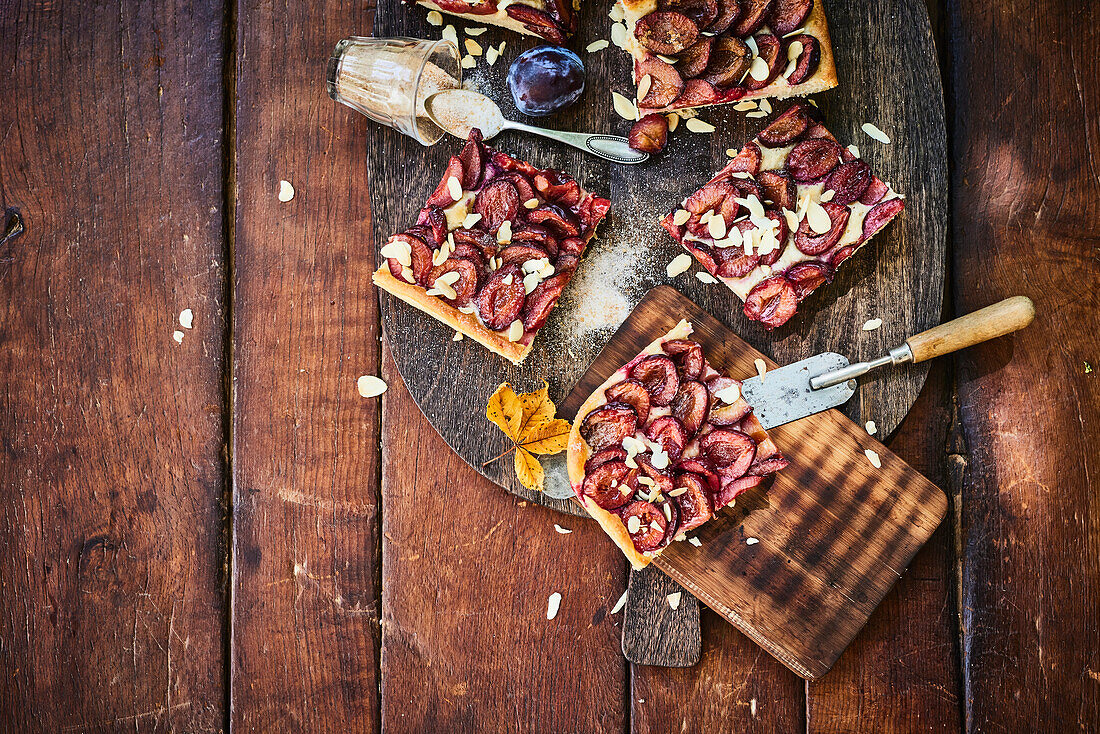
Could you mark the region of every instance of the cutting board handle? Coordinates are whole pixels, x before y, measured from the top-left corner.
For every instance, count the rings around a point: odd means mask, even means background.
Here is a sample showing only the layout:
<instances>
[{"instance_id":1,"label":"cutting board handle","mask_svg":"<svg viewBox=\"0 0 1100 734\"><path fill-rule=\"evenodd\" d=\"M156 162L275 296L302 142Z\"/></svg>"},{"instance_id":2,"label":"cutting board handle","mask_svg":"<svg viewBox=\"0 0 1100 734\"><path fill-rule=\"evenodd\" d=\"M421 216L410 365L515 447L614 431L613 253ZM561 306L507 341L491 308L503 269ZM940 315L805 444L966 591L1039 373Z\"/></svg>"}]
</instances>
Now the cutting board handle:
<instances>
[{"instance_id":1,"label":"cutting board handle","mask_svg":"<svg viewBox=\"0 0 1100 734\"><path fill-rule=\"evenodd\" d=\"M1032 322L1035 316L1035 308L1033 302L1025 296L1014 296L945 323L909 338L906 342L912 352L914 362L920 362L950 353L1024 328Z\"/></svg>"}]
</instances>

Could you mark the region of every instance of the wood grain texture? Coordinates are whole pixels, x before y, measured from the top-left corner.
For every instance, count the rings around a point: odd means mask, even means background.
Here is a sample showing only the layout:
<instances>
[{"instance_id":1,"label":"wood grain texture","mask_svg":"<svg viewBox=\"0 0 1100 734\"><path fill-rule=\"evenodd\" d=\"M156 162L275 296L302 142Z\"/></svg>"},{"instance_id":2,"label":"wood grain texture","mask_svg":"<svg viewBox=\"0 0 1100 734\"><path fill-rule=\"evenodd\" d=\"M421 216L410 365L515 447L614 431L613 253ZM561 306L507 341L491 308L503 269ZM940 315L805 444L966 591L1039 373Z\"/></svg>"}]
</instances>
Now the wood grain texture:
<instances>
[{"instance_id":1,"label":"wood grain texture","mask_svg":"<svg viewBox=\"0 0 1100 734\"><path fill-rule=\"evenodd\" d=\"M689 274L678 277L676 285L755 347L784 363L824 350L840 351L856 359L877 357L909 335L936 324L942 302L946 206L946 166L943 100L925 5L919 0L891 0L873 7L853 0L835 0L826 4L840 67L841 87L818 96L829 127L844 144L856 142L873 169L909 196L905 214L844 268L836 282L813 297L790 325L770 333L743 318L740 301L724 287L704 285ZM480 415L490 394L504 380L528 390L547 378L554 400L565 395L633 305L654 286L668 281L664 267L680 250L655 222L725 163L727 148L738 148L764 125L726 107L702 113L720 129L707 136L678 131L663 154L640 166L617 166L531 136L505 132L492 143L518 157L573 173L588 189L612 199L612 211L523 366L513 367L469 340L451 342L451 332L389 296L382 296L383 322L395 350L395 360L419 407L459 455L491 480L520 495L569 513L572 505L528 492L518 483L508 462L483 463L503 450L471 416ZM406 228L436 184L449 156L459 150L460 142L448 138L430 149L378 125L370 133L370 163L376 249L394 232ZM539 123L563 129L625 132L628 126L611 111L610 90L630 92L628 56L615 48L584 56L588 82L580 103ZM866 382L859 397L844 408L862 421L874 414L887 434L895 428L915 399L926 375L925 366L909 366ZM491 69L482 64L467 74L473 85L499 102L507 115L517 115L503 80L514 55L536 42L492 28L478 40L484 46L508 40L506 56ZM436 37L440 30L426 24L423 9L402 7L399 0L382 0L376 34ZM610 24L605 3L585 3L575 49L609 35ZM860 132L860 125L870 119L894 135L898 144L882 147ZM870 317L883 318L883 329L863 333L859 327ZM603 289L621 294L612 301L595 301L591 294ZM880 84L887 69L891 84Z\"/></svg>"},{"instance_id":2,"label":"wood grain texture","mask_svg":"<svg viewBox=\"0 0 1100 734\"><path fill-rule=\"evenodd\" d=\"M0 731L217 731L224 726L226 474L223 456L227 408L221 377L226 363L222 121L223 5L215 1L181 5L160 0L146 3L0 3L0 227L8 225L8 208L20 211L26 233L0 247L0 681ZM194 309L194 324L178 345L171 337L182 309Z\"/></svg>"},{"instance_id":3,"label":"wood grain texture","mask_svg":"<svg viewBox=\"0 0 1100 734\"><path fill-rule=\"evenodd\" d=\"M941 491L834 409L768 431L790 463L765 490L746 492L735 506L698 529L702 547L675 542L652 562L801 676L812 680L826 672L863 625L946 513L946 499ZM738 378L755 374L754 360L761 357L726 327L671 288L662 285L649 293L604 349L564 405L572 406L576 392L585 395L684 317L694 325L693 335L717 370ZM874 468L863 451L874 450L881 458L881 468Z\"/></svg>"},{"instance_id":4,"label":"wood grain texture","mask_svg":"<svg viewBox=\"0 0 1100 734\"><path fill-rule=\"evenodd\" d=\"M619 615L610 615L626 584L625 562L595 523L568 517L500 492L450 451L416 408L391 360L386 359L384 377L390 386L384 398L383 441L383 578L391 580L383 586L382 647L382 726L392 732L562 731L593 732L625 731L628 725L625 704L627 669L619 648ZM546 620L549 596L555 592L563 595L556 619ZM559 535L554 522L573 532Z\"/></svg>"},{"instance_id":5,"label":"wood grain texture","mask_svg":"<svg viewBox=\"0 0 1100 734\"><path fill-rule=\"evenodd\" d=\"M643 666L690 667L699 662L701 653L699 602L674 581L653 566L639 571L631 569L628 587L629 594L625 609L622 640L623 655L633 663ZM669 595L680 594L678 608L671 609Z\"/></svg>"},{"instance_id":6,"label":"wood grain texture","mask_svg":"<svg viewBox=\"0 0 1100 734\"><path fill-rule=\"evenodd\" d=\"M971 349L957 357L959 408L964 446L959 450L962 654L966 680L965 723L969 731L1091 731L1100 723L1100 535L1097 531L1100 424L1100 329L1098 325L1100 282L1096 236L1100 213L1098 138L1100 5L1084 1L987 3L968 1L951 5L951 52L955 106L954 233L954 310L957 315L1019 292L1034 299L1038 313L1035 325L1013 336Z\"/></svg>"},{"instance_id":7,"label":"wood grain texture","mask_svg":"<svg viewBox=\"0 0 1100 734\"><path fill-rule=\"evenodd\" d=\"M234 489L232 723L236 731L376 731L378 727L379 520L378 516L380 401L360 398L356 378L380 370L378 318L370 276L373 266L368 198L359 181L365 166L363 139L366 121L328 99L323 86L326 61L336 41L350 29L370 29L371 11L365 3L242 4L237 16L236 189L234 260ZM277 197L281 178L292 182L296 196L284 204Z\"/></svg>"}]
</instances>

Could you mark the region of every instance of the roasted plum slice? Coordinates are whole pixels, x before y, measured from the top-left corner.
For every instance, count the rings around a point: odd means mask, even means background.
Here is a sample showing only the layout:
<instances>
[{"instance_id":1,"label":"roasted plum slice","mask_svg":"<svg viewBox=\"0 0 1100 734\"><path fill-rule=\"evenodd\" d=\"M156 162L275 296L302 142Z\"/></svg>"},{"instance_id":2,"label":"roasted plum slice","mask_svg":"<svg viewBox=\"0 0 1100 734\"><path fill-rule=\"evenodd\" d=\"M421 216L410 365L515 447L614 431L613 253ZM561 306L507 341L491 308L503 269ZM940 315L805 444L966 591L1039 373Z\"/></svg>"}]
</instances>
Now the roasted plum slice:
<instances>
[{"instance_id":1,"label":"roasted plum slice","mask_svg":"<svg viewBox=\"0 0 1100 734\"><path fill-rule=\"evenodd\" d=\"M814 4L814 0L776 0L767 16L766 21L770 29L779 36L784 36L798 29L810 14Z\"/></svg>"},{"instance_id":2,"label":"roasted plum slice","mask_svg":"<svg viewBox=\"0 0 1100 734\"><path fill-rule=\"evenodd\" d=\"M463 175L460 181L463 189L468 190L475 189L480 182L485 168L486 151L482 143L481 131L477 128L472 128L469 138L459 154L463 167Z\"/></svg>"},{"instance_id":3,"label":"roasted plum slice","mask_svg":"<svg viewBox=\"0 0 1100 734\"><path fill-rule=\"evenodd\" d=\"M669 493L681 512L678 533L687 533L702 525L712 517L713 509L706 484L699 476L689 473L684 473L675 478L673 485L673 490Z\"/></svg>"},{"instance_id":4,"label":"roasted plum slice","mask_svg":"<svg viewBox=\"0 0 1100 734\"><path fill-rule=\"evenodd\" d=\"M709 210L720 211L723 204L729 199L735 215L738 205L732 200L740 195L739 188L728 182L713 182L705 185L686 199L684 203L684 208L693 215L701 215Z\"/></svg>"},{"instance_id":5,"label":"roasted plum slice","mask_svg":"<svg viewBox=\"0 0 1100 734\"><path fill-rule=\"evenodd\" d=\"M787 78L788 84L793 85L801 84L810 78L816 71L820 62L821 53L820 48L820 42L813 36L806 34L801 34L787 40L788 46L796 41L802 44L802 49L797 58L795 68Z\"/></svg>"},{"instance_id":6,"label":"roasted plum slice","mask_svg":"<svg viewBox=\"0 0 1100 734\"><path fill-rule=\"evenodd\" d=\"M528 212L527 217L529 222L542 225L561 237L575 237L580 234L579 223L573 214L554 204L545 204Z\"/></svg>"},{"instance_id":7,"label":"roasted plum slice","mask_svg":"<svg viewBox=\"0 0 1100 734\"><path fill-rule=\"evenodd\" d=\"M587 415L581 425L580 430L581 435L595 453L608 448L621 446L623 438L633 436L637 429L637 416L632 407L621 403L609 403L594 410Z\"/></svg>"},{"instance_id":8,"label":"roasted plum slice","mask_svg":"<svg viewBox=\"0 0 1100 734\"><path fill-rule=\"evenodd\" d=\"M491 0L437 0L437 4L446 12L456 14L487 15L493 14L496 10L497 3Z\"/></svg>"},{"instance_id":9,"label":"roasted plum slice","mask_svg":"<svg viewBox=\"0 0 1100 734\"><path fill-rule=\"evenodd\" d=\"M476 304L482 320L489 329L499 331L507 328L519 317L525 302L525 291L522 272L516 264L507 264L495 271L489 278L476 297Z\"/></svg>"},{"instance_id":10,"label":"roasted plum slice","mask_svg":"<svg viewBox=\"0 0 1100 734\"><path fill-rule=\"evenodd\" d=\"M782 55L783 45L775 35L766 34L754 37L759 51L759 55L767 64L768 72L766 77L761 80L756 79L750 74L744 81L744 85L750 90L759 90L771 84L779 74L786 62L786 58Z\"/></svg>"},{"instance_id":11,"label":"roasted plum slice","mask_svg":"<svg viewBox=\"0 0 1100 734\"><path fill-rule=\"evenodd\" d=\"M718 98L717 90L709 83L700 79L687 79L684 84L684 89L676 100L676 106L684 108L700 106L712 103Z\"/></svg>"},{"instance_id":12,"label":"roasted plum slice","mask_svg":"<svg viewBox=\"0 0 1100 734\"><path fill-rule=\"evenodd\" d=\"M756 445L750 436L738 430L723 428L708 432L700 441L700 447L703 455L713 463L722 477L735 477L743 476L755 457Z\"/></svg>"},{"instance_id":13,"label":"roasted plum slice","mask_svg":"<svg viewBox=\"0 0 1100 734\"><path fill-rule=\"evenodd\" d=\"M769 171L760 171L757 179L763 189L766 200L771 201L775 206L795 211L797 200L796 186L790 176L780 171Z\"/></svg>"},{"instance_id":14,"label":"roasted plum slice","mask_svg":"<svg viewBox=\"0 0 1100 734\"><path fill-rule=\"evenodd\" d=\"M873 177L870 167L865 161L858 158L838 165L829 175L825 182L823 190L831 190L835 192L831 202L846 206L858 201L867 189Z\"/></svg>"},{"instance_id":15,"label":"roasted plum slice","mask_svg":"<svg viewBox=\"0 0 1100 734\"><path fill-rule=\"evenodd\" d=\"M793 286L784 276L778 275L767 279L754 286L747 296L743 309L744 314L749 318L759 321L769 328L775 328L787 322L796 312L798 300Z\"/></svg>"},{"instance_id":16,"label":"roasted plum slice","mask_svg":"<svg viewBox=\"0 0 1100 734\"><path fill-rule=\"evenodd\" d=\"M740 39L728 36L718 37L712 48L707 68L701 78L718 89L723 89L736 85L750 68L752 61L752 53L748 46Z\"/></svg>"},{"instance_id":17,"label":"roasted plum slice","mask_svg":"<svg viewBox=\"0 0 1100 734\"><path fill-rule=\"evenodd\" d=\"M497 179L507 180L511 181L516 188L519 195L520 202L525 202L532 198L536 198L536 194L534 186L530 178L523 174L517 171L508 171L497 175Z\"/></svg>"},{"instance_id":18,"label":"roasted plum slice","mask_svg":"<svg viewBox=\"0 0 1100 734\"><path fill-rule=\"evenodd\" d=\"M410 267L415 281L419 284L424 284L432 267L432 250L421 238L407 232L391 236L390 241L398 240L404 242L410 247L411 255L411 263ZM394 277L407 282L402 275L402 266L396 259L390 258L388 262L389 268Z\"/></svg>"},{"instance_id":19,"label":"roasted plum slice","mask_svg":"<svg viewBox=\"0 0 1100 734\"><path fill-rule=\"evenodd\" d=\"M639 484L644 487L648 487L649 493L654 489L666 494L671 490L673 485L671 476L664 471L658 469L653 465L650 453L645 453L635 456L635 461L639 468ZM652 483L651 485L641 478L644 474Z\"/></svg>"},{"instance_id":20,"label":"roasted plum slice","mask_svg":"<svg viewBox=\"0 0 1100 734\"><path fill-rule=\"evenodd\" d=\"M806 262L792 267L784 273L794 287L796 295L799 301L804 299L817 288L831 281L832 277L832 268L827 264L815 262Z\"/></svg>"},{"instance_id":21,"label":"roasted plum slice","mask_svg":"<svg viewBox=\"0 0 1100 734\"><path fill-rule=\"evenodd\" d=\"M621 510L620 514L636 549L641 552L653 551L660 547L665 536L668 525L667 519L662 511L652 503L644 501L634 501Z\"/></svg>"},{"instance_id":22,"label":"roasted plum slice","mask_svg":"<svg viewBox=\"0 0 1100 734\"><path fill-rule=\"evenodd\" d=\"M733 30L733 35L744 37L754 33L763 26L773 5L773 0L742 0L740 17Z\"/></svg>"},{"instance_id":23,"label":"roasted plum slice","mask_svg":"<svg viewBox=\"0 0 1100 734\"><path fill-rule=\"evenodd\" d=\"M596 467L586 475L581 488L581 493L591 498L602 508L608 510L620 507L630 500L635 490L637 470L632 470L621 461L608 461Z\"/></svg>"},{"instance_id":24,"label":"roasted plum slice","mask_svg":"<svg viewBox=\"0 0 1100 734\"><path fill-rule=\"evenodd\" d=\"M801 102L797 102L776 118L758 134L757 139L764 145L770 148L783 147L789 145L806 132L812 121L804 106Z\"/></svg>"},{"instance_id":25,"label":"roasted plum slice","mask_svg":"<svg viewBox=\"0 0 1100 734\"><path fill-rule=\"evenodd\" d=\"M679 459L690 437L682 423L676 418L670 415L654 418L645 429L646 436L651 440L659 444L673 462Z\"/></svg>"},{"instance_id":26,"label":"roasted plum slice","mask_svg":"<svg viewBox=\"0 0 1100 734\"><path fill-rule=\"evenodd\" d=\"M448 224L446 216L441 208L436 206L426 207L422 215L423 221L429 229L436 245L442 244L446 238L448 233Z\"/></svg>"},{"instance_id":27,"label":"roasted plum slice","mask_svg":"<svg viewBox=\"0 0 1100 734\"><path fill-rule=\"evenodd\" d=\"M858 201L865 205L870 206L880 202L889 190L888 186L882 180L877 177L873 177L867 189Z\"/></svg>"},{"instance_id":28,"label":"roasted plum slice","mask_svg":"<svg viewBox=\"0 0 1100 734\"><path fill-rule=\"evenodd\" d=\"M677 54L695 42L699 34L699 27L685 14L672 11L657 11L644 16L636 22L634 32L635 37L641 45L656 54L667 55Z\"/></svg>"},{"instance_id":29,"label":"roasted plum slice","mask_svg":"<svg viewBox=\"0 0 1100 734\"><path fill-rule=\"evenodd\" d=\"M681 514L679 506L675 501L665 496L658 500L657 505L662 512L667 512L668 523L664 538L661 544L662 548L671 544L675 539L676 535L680 532L681 518ZM671 489L671 479L669 488Z\"/></svg>"},{"instance_id":30,"label":"roasted plum slice","mask_svg":"<svg viewBox=\"0 0 1100 734\"><path fill-rule=\"evenodd\" d=\"M732 403L728 403L721 398L717 397L718 394L729 395L724 391L733 385L741 386L739 381L723 376L719 376L710 380L707 385L711 398L710 410L707 419L710 424L718 426L737 426L752 410L751 406L740 396Z\"/></svg>"},{"instance_id":31,"label":"roasted plum slice","mask_svg":"<svg viewBox=\"0 0 1100 734\"><path fill-rule=\"evenodd\" d=\"M748 142L738 153L722 171L721 176L729 173L744 172L756 176L760 171L760 167L762 159L762 153L758 145L752 142Z\"/></svg>"},{"instance_id":32,"label":"roasted plum slice","mask_svg":"<svg viewBox=\"0 0 1100 734\"><path fill-rule=\"evenodd\" d=\"M627 452L623 449L619 447L611 447L595 453L585 462L584 469L586 474L590 474L598 467L610 462L617 461L624 461L627 456Z\"/></svg>"},{"instance_id":33,"label":"roasted plum slice","mask_svg":"<svg viewBox=\"0 0 1100 734\"><path fill-rule=\"evenodd\" d=\"M833 171L839 165L841 156L841 148L835 141L824 138L810 138L797 143L790 152L787 159L787 168L795 180L799 182L808 182L822 179Z\"/></svg>"},{"instance_id":34,"label":"roasted plum slice","mask_svg":"<svg viewBox=\"0 0 1100 734\"><path fill-rule=\"evenodd\" d=\"M543 326L553 308L556 304L565 286L571 278L572 272L562 272L555 274L538 284L526 298L522 318L525 332L535 332Z\"/></svg>"},{"instance_id":35,"label":"roasted plum slice","mask_svg":"<svg viewBox=\"0 0 1100 734\"><path fill-rule=\"evenodd\" d=\"M773 474L786 468L790 465L790 461L780 454L775 454L769 457L756 459L750 466L746 473L747 475L764 477L768 475Z\"/></svg>"},{"instance_id":36,"label":"roasted plum slice","mask_svg":"<svg viewBox=\"0 0 1100 734\"><path fill-rule=\"evenodd\" d=\"M525 244L512 244L501 250L498 256L500 258L503 265L512 264L521 265L525 262L532 260L538 260L544 258L548 258L548 253L541 248L533 245Z\"/></svg>"},{"instance_id":37,"label":"roasted plum slice","mask_svg":"<svg viewBox=\"0 0 1100 734\"><path fill-rule=\"evenodd\" d=\"M697 380L702 376L706 363L702 347L699 343L689 339L674 339L662 343L663 350L675 360L682 375L686 379Z\"/></svg>"},{"instance_id":38,"label":"roasted plum slice","mask_svg":"<svg viewBox=\"0 0 1100 734\"><path fill-rule=\"evenodd\" d=\"M713 43L713 37L701 36L696 42L680 53L675 67L682 78L686 79L698 76L703 73L707 65Z\"/></svg>"},{"instance_id":39,"label":"roasted plum slice","mask_svg":"<svg viewBox=\"0 0 1100 734\"><path fill-rule=\"evenodd\" d=\"M765 477L757 476L744 476L736 479L723 479L719 492L715 495L714 504L716 509L724 507L730 504L738 496L748 490L763 483Z\"/></svg>"},{"instance_id":40,"label":"roasted plum slice","mask_svg":"<svg viewBox=\"0 0 1100 734\"><path fill-rule=\"evenodd\" d=\"M457 248L464 245L480 250L483 262L497 253L498 247L495 236L480 228L472 229L461 228L455 230L451 233Z\"/></svg>"},{"instance_id":41,"label":"roasted plum slice","mask_svg":"<svg viewBox=\"0 0 1100 734\"><path fill-rule=\"evenodd\" d=\"M505 10L508 16L519 22L528 30L540 36L550 42L559 45L565 42L565 36L552 16L545 12L529 6L516 3L507 6Z\"/></svg>"},{"instance_id":42,"label":"roasted plum slice","mask_svg":"<svg viewBox=\"0 0 1100 734\"><path fill-rule=\"evenodd\" d=\"M668 119L663 115L655 113L646 115L632 125L628 137L628 143L631 148L643 152L653 154L659 153L666 146L669 129Z\"/></svg>"},{"instance_id":43,"label":"roasted plum slice","mask_svg":"<svg viewBox=\"0 0 1100 734\"><path fill-rule=\"evenodd\" d=\"M650 355L637 362L631 370L631 377L642 383L650 396L651 404L657 406L666 406L671 403L679 387L679 380L675 364L669 357L662 355Z\"/></svg>"},{"instance_id":44,"label":"roasted plum slice","mask_svg":"<svg viewBox=\"0 0 1100 734\"><path fill-rule=\"evenodd\" d=\"M438 206L450 206L455 201L450 192L448 184L449 179L453 177L461 184L465 175L463 161L457 156L452 156L449 161L443 177L440 183L435 190L427 200L425 205Z\"/></svg>"},{"instance_id":45,"label":"roasted plum slice","mask_svg":"<svg viewBox=\"0 0 1100 734\"><path fill-rule=\"evenodd\" d=\"M650 410L650 395L642 383L633 379L627 379L608 388L605 392L606 399L610 402L617 402L629 405L635 410L638 425L644 425L648 418Z\"/></svg>"},{"instance_id":46,"label":"roasted plum slice","mask_svg":"<svg viewBox=\"0 0 1100 734\"><path fill-rule=\"evenodd\" d=\"M718 5L717 0L658 0L657 9L663 11L675 11L687 16L695 23L698 28L703 29L710 25L716 18L718 14Z\"/></svg>"},{"instance_id":47,"label":"roasted plum slice","mask_svg":"<svg viewBox=\"0 0 1100 734\"><path fill-rule=\"evenodd\" d=\"M850 257L858 247L857 243L836 249L836 251L829 255L829 265L835 270L842 262Z\"/></svg>"},{"instance_id":48,"label":"roasted plum slice","mask_svg":"<svg viewBox=\"0 0 1100 734\"><path fill-rule=\"evenodd\" d=\"M646 76L650 77L650 86L644 97L638 103L639 107L650 108L662 108L672 103L684 88L684 82L680 74L675 67L657 58L652 58L641 62L637 67L637 75L639 82Z\"/></svg>"},{"instance_id":49,"label":"roasted plum slice","mask_svg":"<svg viewBox=\"0 0 1100 734\"><path fill-rule=\"evenodd\" d=\"M902 211L904 207L904 199L896 198L878 203L868 211L863 221L862 230L863 240L871 237Z\"/></svg>"},{"instance_id":50,"label":"roasted plum slice","mask_svg":"<svg viewBox=\"0 0 1100 734\"><path fill-rule=\"evenodd\" d=\"M545 250L548 255L553 256L559 252L559 242L549 229L540 225L528 223L518 226L512 231L511 245L522 245L534 247Z\"/></svg>"},{"instance_id":51,"label":"roasted plum slice","mask_svg":"<svg viewBox=\"0 0 1100 734\"><path fill-rule=\"evenodd\" d=\"M496 231L504 221L514 219L520 204L519 193L514 183L506 178L498 177L486 184L476 195L474 206L475 211L483 216L481 222L490 231Z\"/></svg>"},{"instance_id":52,"label":"roasted plum slice","mask_svg":"<svg viewBox=\"0 0 1100 734\"><path fill-rule=\"evenodd\" d=\"M451 257L440 265L432 268L426 279L429 287L435 287L436 282L448 273L455 272L459 274L458 280L451 285L456 294L454 299L443 297L446 302L457 307L466 306L476 294L480 277L480 268L474 262L462 257Z\"/></svg>"},{"instance_id":53,"label":"roasted plum slice","mask_svg":"<svg viewBox=\"0 0 1100 734\"><path fill-rule=\"evenodd\" d=\"M850 208L831 201L820 205L828 215L831 223L830 228L827 232L819 234L811 228L808 217L803 220L795 234L795 246L806 255L818 255L827 251L837 244L846 229L850 213Z\"/></svg>"},{"instance_id":54,"label":"roasted plum slice","mask_svg":"<svg viewBox=\"0 0 1100 734\"><path fill-rule=\"evenodd\" d=\"M671 404L672 415L679 420L689 436L694 436L702 426L708 414L710 400L708 391L703 383L692 380L684 380Z\"/></svg>"},{"instance_id":55,"label":"roasted plum slice","mask_svg":"<svg viewBox=\"0 0 1100 734\"><path fill-rule=\"evenodd\" d=\"M572 176L555 171L546 171L535 175L534 182L536 189L550 202L562 206L573 207L580 202L581 191L579 183Z\"/></svg>"},{"instance_id":56,"label":"roasted plum slice","mask_svg":"<svg viewBox=\"0 0 1100 734\"><path fill-rule=\"evenodd\" d=\"M709 27L703 30L719 35L727 31L739 17L741 10L741 0L717 0L718 12L716 17Z\"/></svg>"}]
</instances>

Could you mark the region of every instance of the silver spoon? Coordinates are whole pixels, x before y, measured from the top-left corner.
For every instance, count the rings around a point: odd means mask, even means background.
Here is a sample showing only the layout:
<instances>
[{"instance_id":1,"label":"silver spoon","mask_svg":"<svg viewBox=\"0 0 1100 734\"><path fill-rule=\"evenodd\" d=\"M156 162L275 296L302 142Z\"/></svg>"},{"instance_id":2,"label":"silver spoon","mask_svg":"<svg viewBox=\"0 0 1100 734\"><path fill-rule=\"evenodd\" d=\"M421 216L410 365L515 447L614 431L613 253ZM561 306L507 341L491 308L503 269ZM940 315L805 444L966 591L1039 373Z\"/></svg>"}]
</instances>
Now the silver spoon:
<instances>
[{"instance_id":1,"label":"silver spoon","mask_svg":"<svg viewBox=\"0 0 1100 734\"><path fill-rule=\"evenodd\" d=\"M491 139L505 129L525 131L567 144L613 162L625 164L634 164L646 161L650 155L630 148L627 139L620 136L549 130L509 120L504 117L498 105L486 96L474 91L462 89L451 89L434 93L424 100L424 108L429 118L442 129L459 139L466 139L472 127L478 127L485 139Z\"/></svg>"}]
</instances>

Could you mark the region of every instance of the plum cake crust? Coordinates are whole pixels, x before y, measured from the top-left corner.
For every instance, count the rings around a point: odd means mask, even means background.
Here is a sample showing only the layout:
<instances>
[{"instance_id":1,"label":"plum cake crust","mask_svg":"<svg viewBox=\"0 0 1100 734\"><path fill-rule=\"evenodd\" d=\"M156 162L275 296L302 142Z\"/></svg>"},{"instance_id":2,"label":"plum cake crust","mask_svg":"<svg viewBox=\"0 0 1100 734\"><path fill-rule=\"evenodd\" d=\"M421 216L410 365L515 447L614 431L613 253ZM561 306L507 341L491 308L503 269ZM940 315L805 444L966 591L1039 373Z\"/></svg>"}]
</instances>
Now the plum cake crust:
<instances>
[{"instance_id":1,"label":"plum cake crust","mask_svg":"<svg viewBox=\"0 0 1100 734\"><path fill-rule=\"evenodd\" d=\"M460 154L450 158L444 177L419 214L415 226L392 236L380 250L385 261L371 277L376 285L517 364L528 355L535 338L575 272L585 248L610 205L609 201L584 190L572 176L550 169L540 169L484 145L479 129L474 128Z\"/></svg>"},{"instance_id":2,"label":"plum cake crust","mask_svg":"<svg viewBox=\"0 0 1100 734\"><path fill-rule=\"evenodd\" d=\"M748 99L802 96L831 88L837 85L836 70L822 0L619 0L627 27L626 48L633 58L633 77L638 89L638 105L641 115L661 111L717 105Z\"/></svg>"},{"instance_id":3,"label":"plum cake crust","mask_svg":"<svg viewBox=\"0 0 1100 734\"><path fill-rule=\"evenodd\" d=\"M905 199L879 178L851 148L843 148L813 114L815 109L801 101L782 113L704 186L688 197L659 223L712 275L723 282L744 301L744 315L770 329L786 323L796 312L799 304L818 287L831 281L838 267L902 211Z\"/></svg>"},{"instance_id":4,"label":"plum cake crust","mask_svg":"<svg viewBox=\"0 0 1100 734\"><path fill-rule=\"evenodd\" d=\"M789 465L740 394L740 382L715 370L707 361L702 346L689 338L693 326L683 319L670 332L655 341L598 387L580 408L570 431L567 459L570 482L582 505L600 524L636 568L642 568L674 541L683 541L722 508L733 504L737 496Z\"/></svg>"},{"instance_id":5,"label":"plum cake crust","mask_svg":"<svg viewBox=\"0 0 1100 734\"><path fill-rule=\"evenodd\" d=\"M523 34L536 36L554 44L563 44L577 29L578 17L571 0L415 0L422 6L462 18L471 22L501 26Z\"/></svg>"}]
</instances>

